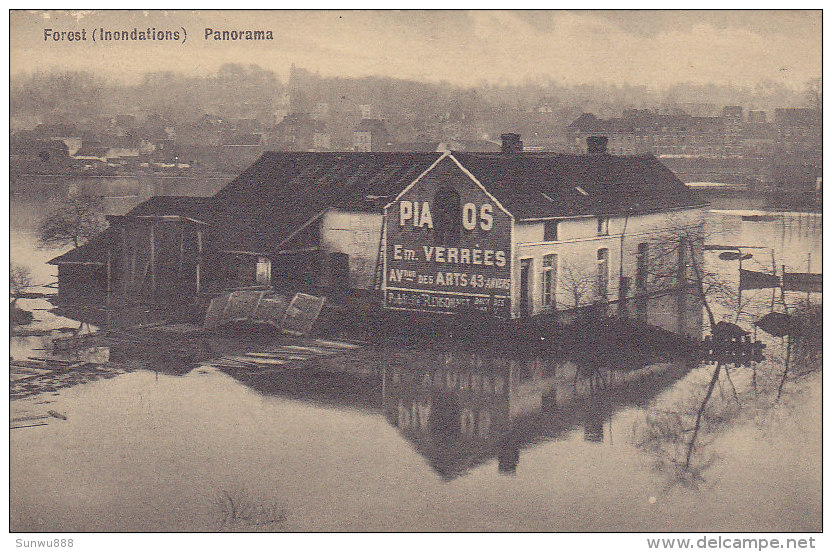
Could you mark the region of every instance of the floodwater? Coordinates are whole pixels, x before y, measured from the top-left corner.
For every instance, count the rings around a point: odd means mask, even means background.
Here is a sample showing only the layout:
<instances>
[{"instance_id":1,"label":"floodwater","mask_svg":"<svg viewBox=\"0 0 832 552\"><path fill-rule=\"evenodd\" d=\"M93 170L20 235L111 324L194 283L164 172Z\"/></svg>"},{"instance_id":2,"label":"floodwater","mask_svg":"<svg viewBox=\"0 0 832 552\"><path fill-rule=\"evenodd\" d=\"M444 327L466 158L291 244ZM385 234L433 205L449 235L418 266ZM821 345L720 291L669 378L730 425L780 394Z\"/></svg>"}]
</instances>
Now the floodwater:
<instances>
[{"instance_id":1,"label":"floodwater","mask_svg":"<svg viewBox=\"0 0 832 552\"><path fill-rule=\"evenodd\" d=\"M54 411L67 418L10 431L10 517L13 531L201 531L208 530L371 531L418 530L481 531L817 531L821 529L821 374L815 365L793 361L792 374L779 389L785 352L783 340L756 333L767 344L765 361L722 371L704 409L702 428L689 451L689 434L716 366L652 352L619 350L524 354L489 346L450 342L369 345L316 358L316 346L297 349L311 359L299 369L256 373L199 366L189 371L135 369L11 401L12 418ZM711 244L762 246L743 267L755 270L784 265L793 271L821 270L821 217L789 212L774 220L750 221L722 205L708 219ZM39 282L54 278L54 268L42 263L59 252L35 251L32 215L44 208L39 203L12 196L12 259L30 267ZM695 301L659 301L652 321L701 333L703 313ZM743 314L736 318L729 304L716 305L717 316L750 328L750 322L770 310L771 290L744 291ZM707 253L708 268L737 280L737 265ZM66 325L47 311L35 311L38 325ZM22 339L12 343L12 356L29 354L34 345ZM37 300L20 300L22 308L46 308ZM784 300L794 307L805 294L789 293Z\"/></svg>"}]
</instances>

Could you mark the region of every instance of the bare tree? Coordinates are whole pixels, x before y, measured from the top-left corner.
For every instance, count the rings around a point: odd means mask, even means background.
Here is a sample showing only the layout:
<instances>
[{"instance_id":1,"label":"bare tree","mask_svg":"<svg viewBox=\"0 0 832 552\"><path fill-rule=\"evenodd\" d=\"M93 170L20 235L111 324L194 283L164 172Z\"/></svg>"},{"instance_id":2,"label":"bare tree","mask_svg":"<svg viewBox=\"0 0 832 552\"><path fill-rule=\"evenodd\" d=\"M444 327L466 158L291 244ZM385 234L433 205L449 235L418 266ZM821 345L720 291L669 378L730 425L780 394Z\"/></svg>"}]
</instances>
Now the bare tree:
<instances>
[{"instance_id":1,"label":"bare tree","mask_svg":"<svg viewBox=\"0 0 832 552\"><path fill-rule=\"evenodd\" d=\"M694 486L703 480L703 473L714 461L714 455L707 452L718 431L739 418L745 408L752 406L755 414L765 412L780 401L790 364L794 359L790 338L786 343L769 342L764 361L719 362L712 368L703 369L701 376L708 374L707 379L699 380L699 374L691 381L690 394L672 404L649 409L643 420L634 427L635 445L653 454L659 467L671 469L675 482ZM703 225L672 221L666 232L656 236L648 242L650 284L660 289L671 289L684 285L699 296L707 313L711 329L717 324L716 306L722 307L717 312L730 313L736 323L744 313L753 319L761 310L770 310L767 294L742 293L736 282L704 263L703 247L707 238ZM806 341L801 353L801 378L820 368L820 345ZM811 325L815 326L821 323L812 318Z\"/></svg>"},{"instance_id":2,"label":"bare tree","mask_svg":"<svg viewBox=\"0 0 832 552\"><path fill-rule=\"evenodd\" d=\"M702 302L707 314L710 327L716 326L717 321L711 304L715 302L733 309L738 303L737 294L725 277L706 265L704 261L704 246L707 237L704 224L671 218L668 222L666 229L652 237L648 242L648 258L646 264L649 281L650 291L682 289L692 289Z\"/></svg>"},{"instance_id":3,"label":"bare tree","mask_svg":"<svg viewBox=\"0 0 832 552\"><path fill-rule=\"evenodd\" d=\"M559 271L559 286L569 298L569 303L562 305L566 308L577 308L591 304L595 298L597 287L597 275L580 267L569 264L564 264Z\"/></svg>"},{"instance_id":4,"label":"bare tree","mask_svg":"<svg viewBox=\"0 0 832 552\"><path fill-rule=\"evenodd\" d=\"M11 301L10 304L10 324L13 326L29 324L34 318L32 313L22 309L17 306L17 300L21 297L27 289L35 285L32 280L31 274L28 268L10 261L10 280L9 284Z\"/></svg>"},{"instance_id":5,"label":"bare tree","mask_svg":"<svg viewBox=\"0 0 832 552\"><path fill-rule=\"evenodd\" d=\"M94 196L81 194L70 196L55 206L51 211L41 222L39 229L39 237L42 248L57 248L72 243L76 248L83 242L96 235L106 228L101 199Z\"/></svg>"},{"instance_id":6,"label":"bare tree","mask_svg":"<svg viewBox=\"0 0 832 552\"><path fill-rule=\"evenodd\" d=\"M23 293L29 288L35 285L32 280L31 273L28 268L17 264L13 262L10 262L10 283L9 281L10 292L13 302Z\"/></svg>"}]
</instances>

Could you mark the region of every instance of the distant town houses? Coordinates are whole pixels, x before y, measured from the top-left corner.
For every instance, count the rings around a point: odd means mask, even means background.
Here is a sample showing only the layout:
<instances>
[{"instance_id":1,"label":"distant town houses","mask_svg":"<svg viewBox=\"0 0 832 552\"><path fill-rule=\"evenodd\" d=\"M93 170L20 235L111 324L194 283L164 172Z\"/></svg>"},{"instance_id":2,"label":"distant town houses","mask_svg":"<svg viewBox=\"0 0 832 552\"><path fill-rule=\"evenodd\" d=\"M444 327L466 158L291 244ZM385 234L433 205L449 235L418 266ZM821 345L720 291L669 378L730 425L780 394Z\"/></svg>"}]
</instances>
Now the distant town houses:
<instances>
[{"instance_id":1,"label":"distant town houses","mask_svg":"<svg viewBox=\"0 0 832 552\"><path fill-rule=\"evenodd\" d=\"M313 135L315 131L316 123L312 118L309 113L290 113L283 118L274 128L269 134L268 145L270 150L279 151L308 151L312 149L313 145Z\"/></svg>"},{"instance_id":2,"label":"distant town houses","mask_svg":"<svg viewBox=\"0 0 832 552\"><path fill-rule=\"evenodd\" d=\"M392 139L386 124L383 120L375 119L362 119L354 132L353 151L360 152L371 152L390 151L392 144Z\"/></svg>"},{"instance_id":3,"label":"distant town houses","mask_svg":"<svg viewBox=\"0 0 832 552\"><path fill-rule=\"evenodd\" d=\"M325 152L431 152L452 151L485 152L500 150L499 135L493 128L513 128L524 137L524 152L586 153L587 137L606 136L609 152L615 155L656 155L686 182L716 181L742 185L815 189L820 177L822 129L820 111L803 108L782 108L767 112L740 106L687 103L658 111L647 109L624 109L619 116L598 116L593 112L576 113L574 106L552 97L541 98L537 103L524 106L497 105L486 117L463 98L445 104L431 113L343 96L313 96L309 91L294 89L261 104L249 102L211 104L210 111L188 117L157 113L126 112L68 122L66 113L55 112L53 119L11 133L11 171L39 174L59 171L88 174L127 174L139 172L211 173L234 174L251 164L263 151ZM57 146L54 141L61 141L67 150Z\"/></svg>"},{"instance_id":4,"label":"distant town houses","mask_svg":"<svg viewBox=\"0 0 832 552\"><path fill-rule=\"evenodd\" d=\"M600 119L591 113L584 113L567 126L567 134L571 152L586 152L586 139L591 136L607 136L610 153L622 155L651 154L661 158L685 181L705 180L728 181L735 183L763 183L773 186L785 186L802 191L816 188L822 167L822 138L821 113L807 108L776 109L772 119L765 111L751 110L744 114L741 106L725 106L719 116L694 116L681 112L669 114L645 110L624 110L621 117Z\"/></svg>"},{"instance_id":5,"label":"distant town houses","mask_svg":"<svg viewBox=\"0 0 832 552\"><path fill-rule=\"evenodd\" d=\"M666 114L634 109L625 110L620 118L599 119L593 113L584 113L568 126L567 132L572 151L576 153L586 151L586 137L593 135L608 136L610 151L617 154L630 155L649 153L661 157L685 156L692 157L739 157L777 150L788 153L799 152L820 152L821 135L820 112L804 108L776 109L773 122L768 119L766 112L750 110L745 117L740 106L726 106L720 116L692 116L685 113Z\"/></svg>"},{"instance_id":6,"label":"distant town houses","mask_svg":"<svg viewBox=\"0 0 832 552\"><path fill-rule=\"evenodd\" d=\"M573 152L585 151L586 137L592 135L603 135L608 137L610 151L616 154L631 155L648 153L663 157L681 156L696 157L723 157L740 156L743 130L742 108L735 106L726 106L721 116L692 116L685 113L662 114L647 110L629 109L624 111L621 118L600 119L591 113L584 113L569 125L567 131Z\"/></svg>"}]
</instances>

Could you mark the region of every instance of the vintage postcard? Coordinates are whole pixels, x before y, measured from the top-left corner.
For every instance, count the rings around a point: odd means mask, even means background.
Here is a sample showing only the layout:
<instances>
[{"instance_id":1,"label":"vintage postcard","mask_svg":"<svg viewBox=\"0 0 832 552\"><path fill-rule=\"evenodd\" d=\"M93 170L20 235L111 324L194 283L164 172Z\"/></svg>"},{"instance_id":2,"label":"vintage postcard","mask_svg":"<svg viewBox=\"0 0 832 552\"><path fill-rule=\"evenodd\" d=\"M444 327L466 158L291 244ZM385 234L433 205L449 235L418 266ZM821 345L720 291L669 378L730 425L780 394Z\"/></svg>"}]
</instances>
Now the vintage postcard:
<instances>
[{"instance_id":1,"label":"vintage postcard","mask_svg":"<svg viewBox=\"0 0 832 552\"><path fill-rule=\"evenodd\" d=\"M607 546L624 537L638 550L688 548L815 548L822 525L822 14L820 10L487 11L10 10L10 51L9 162L10 204L9 525L16 547L60 547L88 549L97 533L480 532L592 534ZM551 535L553 546L578 547Z\"/></svg>"}]
</instances>

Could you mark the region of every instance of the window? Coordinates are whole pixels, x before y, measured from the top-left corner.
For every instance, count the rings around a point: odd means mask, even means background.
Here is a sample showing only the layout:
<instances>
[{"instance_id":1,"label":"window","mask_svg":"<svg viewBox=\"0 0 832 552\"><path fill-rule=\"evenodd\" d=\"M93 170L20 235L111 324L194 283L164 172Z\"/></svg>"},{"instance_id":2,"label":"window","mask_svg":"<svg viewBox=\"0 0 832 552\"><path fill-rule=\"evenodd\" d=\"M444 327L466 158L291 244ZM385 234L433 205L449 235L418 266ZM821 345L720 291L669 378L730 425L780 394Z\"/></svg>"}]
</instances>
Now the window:
<instances>
[{"instance_id":1,"label":"window","mask_svg":"<svg viewBox=\"0 0 832 552\"><path fill-rule=\"evenodd\" d=\"M598 217L597 224L597 231L598 235L609 235L609 221L608 217Z\"/></svg>"},{"instance_id":2,"label":"window","mask_svg":"<svg viewBox=\"0 0 832 552\"><path fill-rule=\"evenodd\" d=\"M457 191L451 188L443 187L438 189L434 197L433 203L434 209L433 218L435 243L439 245L454 245L458 243L461 232L462 212L460 203L460 197Z\"/></svg>"},{"instance_id":3,"label":"window","mask_svg":"<svg viewBox=\"0 0 832 552\"><path fill-rule=\"evenodd\" d=\"M647 243L639 243L637 253L637 264L635 280L636 289L641 290L646 289L647 281L647 276L649 268L649 247Z\"/></svg>"},{"instance_id":4,"label":"window","mask_svg":"<svg viewBox=\"0 0 832 552\"><path fill-rule=\"evenodd\" d=\"M598 250L597 254L598 270L597 287L598 297L602 299L606 299L608 291L609 271L609 249L603 248Z\"/></svg>"},{"instance_id":5,"label":"window","mask_svg":"<svg viewBox=\"0 0 832 552\"><path fill-rule=\"evenodd\" d=\"M554 220L549 220L544 222L544 241L558 241L558 221Z\"/></svg>"},{"instance_id":6,"label":"window","mask_svg":"<svg viewBox=\"0 0 832 552\"><path fill-rule=\"evenodd\" d=\"M257 284L269 284L271 281L271 259L264 257L259 257L257 260L255 272L255 280Z\"/></svg>"},{"instance_id":7,"label":"window","mask_svg":"<svg viewBox=\"0 0 832 552\"><path fill-rule=\"evenodd\" d=\"M543 256L542 271L542 303L544 307L554 307L556 303L557 269L557 255L553 254Z\"/></svg>"}]
</instances>

